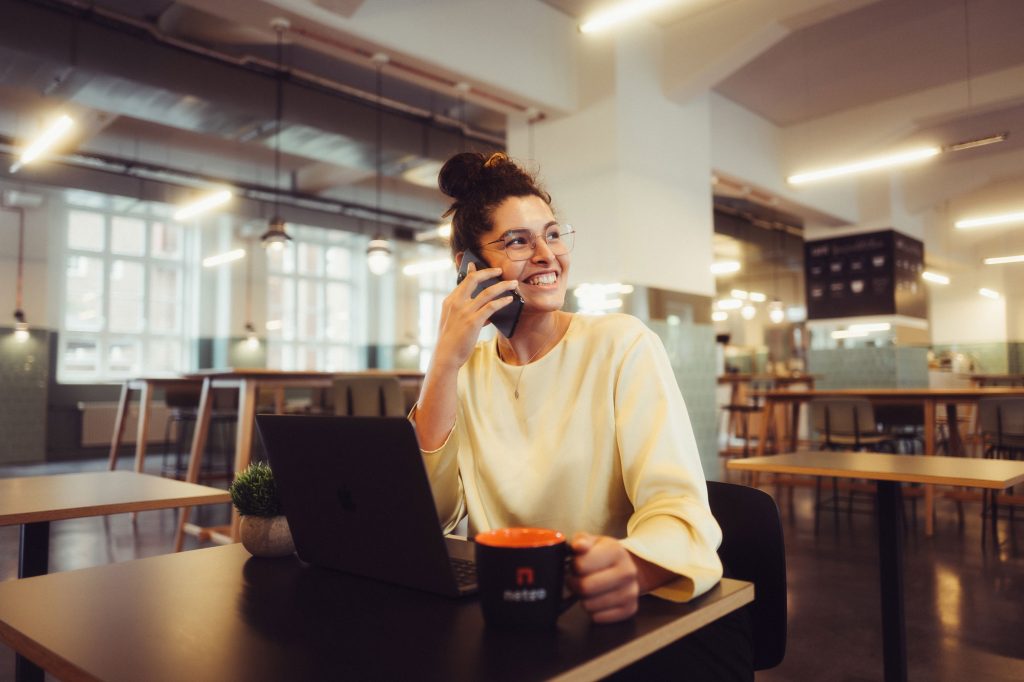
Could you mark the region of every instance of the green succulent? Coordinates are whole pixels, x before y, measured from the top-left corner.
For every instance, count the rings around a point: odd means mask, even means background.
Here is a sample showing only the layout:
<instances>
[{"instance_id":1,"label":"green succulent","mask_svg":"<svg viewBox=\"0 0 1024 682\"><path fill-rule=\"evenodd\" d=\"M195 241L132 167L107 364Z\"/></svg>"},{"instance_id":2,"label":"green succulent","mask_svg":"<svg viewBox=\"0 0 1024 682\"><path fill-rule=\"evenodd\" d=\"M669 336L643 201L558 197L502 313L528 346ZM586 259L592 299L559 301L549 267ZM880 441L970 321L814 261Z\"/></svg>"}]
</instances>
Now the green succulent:
<instances>
[{"instance_id":1,"label":"green succulent","mask_svg":"<svg viewBox=\"0 0 1024 682\"><path fill-rule=\"evenodd\" d=\"M235 507L241 515L268 517L280 515L282 511L271 468L266 463L256 462L237 474L228 489Z\"/></svg>"}]
</instances>

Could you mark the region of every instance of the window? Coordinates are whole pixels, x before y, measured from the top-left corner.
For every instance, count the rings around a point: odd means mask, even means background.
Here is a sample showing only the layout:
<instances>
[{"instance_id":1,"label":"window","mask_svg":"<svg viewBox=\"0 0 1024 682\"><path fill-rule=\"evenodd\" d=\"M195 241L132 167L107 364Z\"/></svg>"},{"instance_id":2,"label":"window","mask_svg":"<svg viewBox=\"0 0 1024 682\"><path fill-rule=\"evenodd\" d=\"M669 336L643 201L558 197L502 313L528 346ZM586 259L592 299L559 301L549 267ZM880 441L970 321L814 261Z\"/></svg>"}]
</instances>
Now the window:
<instances>
[{"instance_id":1,"label":"window","mask_svg":"<svg viewBox=\"0 0 1024 682\"><path fill-rule=\"evenodd\" d=\"M357 259L365 249L365 237L356 234L307 226L293 225L289 227L294 243L284 250L268 252L267 309L268 366L276 369L342 371L361 369L366 365L357 350L364 344L365 310L357 293L366 290L362 279L365 268L357 267L362 261Z\"/></svg>"},{"instance_id":2,"label":"window","mask_svg":"<svg viewBox=\"0 0 1024 682\"><path fill-rule=\"evenodd\" d=\"M418 356L418 366L421 371L426 371L437 343L437 333L443 302L455 286L457 276L448 248L421 244L404 252L403 278L410 283L416 305L415 313L416 325L416 347L409 350L415 350ZM486 327L482 332L480 338L487 338L488 331Z\"/></svg>"},{"instance_id":3,"label":"window","mask_svg":"<svg viewBox=\"0 0 1024 682\"><path fill-rule=\"evenodd\" d=\"M451 268L416 275L419 281L418 306L418 337L420 370L426 372L434 349L437 343L437 335L439 322L441 318L441 309L443 302L454 286L454 274Z\"/></svg>"},{"instance_id":4,"label":"window","mask_svg":"<svg viewBox=\"0 0 1024 682\"><path fill-rule=\"evenodd\" d=\"M188 337L181 302L186 299L188 264L185 258L189 229L170 221L171 208L161 204L80 191L65 192L66 214L63 295L57 380L68 383L114 380L142 374L155 375L185 372L192 366Z\"/></svg>"}]
</instances>

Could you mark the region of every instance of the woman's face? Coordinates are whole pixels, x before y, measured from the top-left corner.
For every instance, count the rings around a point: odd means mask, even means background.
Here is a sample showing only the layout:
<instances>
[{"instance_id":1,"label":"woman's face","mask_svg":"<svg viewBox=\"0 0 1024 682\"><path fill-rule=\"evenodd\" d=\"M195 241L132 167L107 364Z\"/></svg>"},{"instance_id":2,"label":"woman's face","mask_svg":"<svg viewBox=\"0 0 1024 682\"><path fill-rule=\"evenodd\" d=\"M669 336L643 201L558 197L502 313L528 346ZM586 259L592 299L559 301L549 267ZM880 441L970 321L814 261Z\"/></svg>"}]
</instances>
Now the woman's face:
<instances>
[{"instance_id":1,"label":"woman's face","mask_svg":"<svg viewBox=\"0 0 1024 682\"><path fill-rule=\"evenodd\" d=\"M562 308L566 294L570 257L569 253L559 256L554 255L543 238L545 231L557 223L548 204L538 197L531 195L523 197L509 197L494 210L492 218L493 228L480 237L479 255L491 265L502 269L502 280L519 280L519 290L526 304L523 312L545 312L556 311ZM525 260L511 260L502 248L501 242L489 243L503 238L509 230L528 229L535 236L533 254Z\"/></svg>"}]
</instances>

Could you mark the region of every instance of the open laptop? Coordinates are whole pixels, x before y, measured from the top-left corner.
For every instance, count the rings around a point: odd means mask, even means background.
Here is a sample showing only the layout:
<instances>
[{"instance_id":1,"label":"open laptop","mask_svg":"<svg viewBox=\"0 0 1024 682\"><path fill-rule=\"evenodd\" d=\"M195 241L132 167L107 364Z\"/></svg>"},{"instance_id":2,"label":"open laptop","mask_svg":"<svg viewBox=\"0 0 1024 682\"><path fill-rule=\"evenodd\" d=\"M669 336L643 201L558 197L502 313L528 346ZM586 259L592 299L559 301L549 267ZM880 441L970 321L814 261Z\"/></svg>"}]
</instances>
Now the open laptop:
<instances>
[{"instance_id":1,"label":"open laptop","mask_svg":"<svg viewBox=\"0 0 1024 682\"><path fill-rule=\"evenodd\" d=\"M299 557L308 563L452 597L470 594L477 590L472 543L443 536L413 426L405 417L372 417L273 415L256 415L257 428L269 458L280 497Z\"/></svg>"}]
</instances>

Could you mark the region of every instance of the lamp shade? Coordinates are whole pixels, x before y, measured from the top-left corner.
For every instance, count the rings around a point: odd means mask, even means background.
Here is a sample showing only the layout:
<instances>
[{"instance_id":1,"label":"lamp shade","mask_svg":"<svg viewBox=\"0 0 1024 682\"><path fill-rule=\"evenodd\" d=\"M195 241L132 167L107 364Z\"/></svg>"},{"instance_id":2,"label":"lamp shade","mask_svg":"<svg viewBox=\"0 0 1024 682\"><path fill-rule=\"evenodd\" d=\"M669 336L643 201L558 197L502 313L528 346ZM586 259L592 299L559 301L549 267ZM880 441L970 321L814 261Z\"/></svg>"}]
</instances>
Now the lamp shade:
<instances>
[{"instance_id":1,"label":"lamp shade","mask_svg":"<svg viewBox=\"0 0 1024 682\"><path fill-rule=\"evenodd\" d=\"M387 239L377 238L370 241L367 247L367 261L370 272L376 275L383 275L390 269L393 258L391 243Z\"/></svg>"},{"instance_id":2,"label":"lamp shade","mask_svg":"<svg viewBox=\"0 0 1024 682\"><path fill-rule=\"evenodd\" d=\"M21 309L17 309L14 314L15 321L14 330L14 336L17 341L22 342L26 341L29 337L28 325L24 313Z\"/></svg>"},{"instance_id":3,"label":"lamp shade","mask_svg":"<svg viewBox=\"0 0 1024 682\"><path fill-rule=\"evenodd\" d=\"M269 250L279 250L284 248L293 239L286 233L286 225L283 219L279 216L275 216L271 219L266 232L259 238L263 246Z\"/></svg>"}]
</instances>

